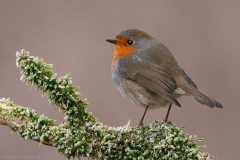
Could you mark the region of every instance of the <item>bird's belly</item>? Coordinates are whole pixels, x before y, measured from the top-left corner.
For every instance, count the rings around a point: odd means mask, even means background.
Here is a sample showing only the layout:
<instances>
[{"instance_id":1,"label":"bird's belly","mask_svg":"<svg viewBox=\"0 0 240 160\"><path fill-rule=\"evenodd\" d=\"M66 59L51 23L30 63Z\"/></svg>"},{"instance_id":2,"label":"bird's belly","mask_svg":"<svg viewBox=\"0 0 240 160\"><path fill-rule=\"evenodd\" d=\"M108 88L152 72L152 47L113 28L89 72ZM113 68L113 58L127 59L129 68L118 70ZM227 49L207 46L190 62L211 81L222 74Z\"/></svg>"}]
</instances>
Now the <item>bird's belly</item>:
<instances>
[{"instance_id":1,"label":"bird's belly","mask_svg":"<svg viewBox=\"0 0 240 160\"><path fill-rule=\"evenodd\" d=\"M145 106L149 105L149 108L152 109L165 106L170 103L169 102L169 101L162 97L152 92L131 80L127 79L124 77L115 77L114 80L114 82L117 88L123 96L135 104L142 107L147 107Z\"/></svg>"}]
</instances>

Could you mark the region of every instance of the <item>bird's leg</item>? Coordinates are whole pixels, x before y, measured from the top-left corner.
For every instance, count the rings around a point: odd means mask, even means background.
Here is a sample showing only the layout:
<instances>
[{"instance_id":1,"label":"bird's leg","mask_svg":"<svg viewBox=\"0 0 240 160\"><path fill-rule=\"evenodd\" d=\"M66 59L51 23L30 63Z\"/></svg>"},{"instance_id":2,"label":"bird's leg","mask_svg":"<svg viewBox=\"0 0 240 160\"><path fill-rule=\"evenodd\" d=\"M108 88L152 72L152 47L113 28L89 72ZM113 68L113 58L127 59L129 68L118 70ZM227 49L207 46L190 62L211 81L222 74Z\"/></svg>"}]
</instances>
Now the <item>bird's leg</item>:
<instances>
[{"instance_id":1,"label":"bird's leg","mask_svg":"<svg viewBox=\"0 0 240 160\"><path fill-rule=\"evenodd\" d=\"M147 105L147 106L144 113L138 126L143 126L143 121L146 113L149 107L149 105Z\"/></svg>"},{"instance_id":2,"label":"bird's leg","mask_svg":"<svg viewBox=\"0 0 240 160\"><path fill-rule=\"evenodd\" d=\"M172 103L170 103L169 106L168 111L166 117L164 121L167 122L168 122L168 117L171 109Z\"/></svg>"}]
</instances>

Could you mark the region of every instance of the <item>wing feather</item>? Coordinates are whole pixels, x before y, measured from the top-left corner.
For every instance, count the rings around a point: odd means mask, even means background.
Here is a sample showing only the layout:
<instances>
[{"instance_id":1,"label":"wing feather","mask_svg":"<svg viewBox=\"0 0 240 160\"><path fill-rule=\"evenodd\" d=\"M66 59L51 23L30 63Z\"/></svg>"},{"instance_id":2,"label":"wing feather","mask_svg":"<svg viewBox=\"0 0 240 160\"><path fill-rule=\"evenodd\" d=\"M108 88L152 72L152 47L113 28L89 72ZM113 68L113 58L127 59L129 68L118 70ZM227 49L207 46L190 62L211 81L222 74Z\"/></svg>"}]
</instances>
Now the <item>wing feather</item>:
<instances>
[{"instance_id":1,"label":"wing feather","mask_svg":"<svg viewBox=\"0 0 240 160\"><path fill-rule=\"evenodd\" d=\"M165 98L176 105L180 107L181 106L179 102L176 99L173 94L173 92L176 87L176 83L172 76L164 69L159 66L153 65L152 66L148 64L148 68L147 66L146 69L140 69L136 70L130 69L128 68L130 67L118 65L120 73L126 78L130 79L138 84L154 93L159 95ZM146 67L141 67L144 68Z\"/></svg>"}]
</instances>

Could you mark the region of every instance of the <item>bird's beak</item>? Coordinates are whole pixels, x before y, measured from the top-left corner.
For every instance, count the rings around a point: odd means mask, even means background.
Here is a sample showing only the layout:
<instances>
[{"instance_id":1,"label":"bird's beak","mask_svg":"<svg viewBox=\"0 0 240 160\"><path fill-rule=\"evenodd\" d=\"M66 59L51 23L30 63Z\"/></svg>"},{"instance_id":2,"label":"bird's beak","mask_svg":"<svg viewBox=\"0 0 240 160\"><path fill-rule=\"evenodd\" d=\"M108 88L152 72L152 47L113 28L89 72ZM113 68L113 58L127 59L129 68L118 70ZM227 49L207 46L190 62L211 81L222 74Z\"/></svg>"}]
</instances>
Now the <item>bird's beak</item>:
<instances>
[{"instance_id":1,"label":"bird's beak","mask_svg":"<svg viewBox=\"0 0 240 160\"><path fill-rule=\"evenodd\" d=\"M106 41L114 44L117 44L117 41L113 39L106 39Z\"/></svg>"}]
</instances>

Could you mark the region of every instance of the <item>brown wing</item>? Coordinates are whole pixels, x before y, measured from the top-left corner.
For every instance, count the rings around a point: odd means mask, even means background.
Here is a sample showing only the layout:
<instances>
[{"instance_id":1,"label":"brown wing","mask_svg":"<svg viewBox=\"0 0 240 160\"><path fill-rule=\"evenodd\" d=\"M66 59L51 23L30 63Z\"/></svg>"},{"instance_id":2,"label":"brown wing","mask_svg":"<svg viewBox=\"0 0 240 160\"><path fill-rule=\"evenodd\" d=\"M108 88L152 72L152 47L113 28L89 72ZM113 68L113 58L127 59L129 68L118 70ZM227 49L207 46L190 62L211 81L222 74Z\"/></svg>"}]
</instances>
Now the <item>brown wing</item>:
<instances>
[{"instance_id":1,"label":"brown wing","mask_svg":"<svg viewBox=\"0 0 240 160\"><path fill-rule=\"evenodd\" d=\"M129 69L130 67L118 65L120 73L121 74L126 78L130 79L135 82L139 84L145 88L165 98L176 105L180 107L181 107L180 103L176 100L173 94L172 94L174 89L176 88L176 83L172 76L164 69L159 66L148 66L151 64L147 64L147 65L146 69L141 69L135 70ZM144 68L146 67L141 67Z\"/></svg>"},{"instance_id":2,"label":"brown wing","mask_svg":"<svg viewBox=\"0 0 240 160\"><path fill-rule=\"evenodd\" d=\"M213 108L213 107L217 106L215 107L223 108L223 107L220 103L213 99L209 97L200 91L198 90L196 85L192 80L185 72L183 69L181 69L183 77L188 84L184 84L183 87L186 92L195 97L196 100L200 103L208 106Z\"/></svg>"},{"instance_id":3,"label":"brown wing","mask_svg":"<svg viewBox=\"0 0 240 160\"><path fill-rule=\"evenodd\" d=\"M183 77L185 80L187 82L192 86L196 88L198 87L196 85L192 80L185 72L182 68L180 68L182 72Z\"/></svg>"}]
</instances>

